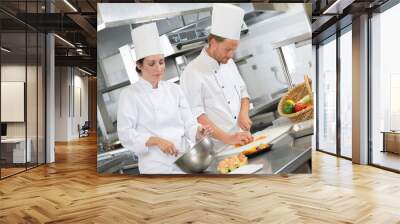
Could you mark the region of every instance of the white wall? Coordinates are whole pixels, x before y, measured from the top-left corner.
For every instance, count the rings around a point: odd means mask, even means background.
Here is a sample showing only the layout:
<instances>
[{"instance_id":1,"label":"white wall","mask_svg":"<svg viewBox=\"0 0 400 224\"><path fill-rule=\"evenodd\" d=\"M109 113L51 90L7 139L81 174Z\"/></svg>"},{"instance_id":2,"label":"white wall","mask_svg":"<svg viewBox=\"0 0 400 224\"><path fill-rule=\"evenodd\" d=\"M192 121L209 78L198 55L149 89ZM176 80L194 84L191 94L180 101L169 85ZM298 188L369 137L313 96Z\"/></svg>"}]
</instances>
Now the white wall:
<instances>
[{"instance_id":1,"label":"white wall","mask_svg":"<svg viewBox=\"0 0 400 224\"><path fill-rule=\"evenodd\" d=\"M88 78L81 76L83 73L76 69L69 67L56 67L56 77L55 108L56 131L55 136L55 141L70 141L78 138L78 124L83 125L88 119ZM80 99L82 103L79 103L79 94L81 95ZM81 105L81 115L79 109L79 105Z\"/></svg>"},{"instance_id":2,"label":"white wall","mask_svg":"<svg viewBox=\"0 0 400 224\"><path fill-rule=\"evenodd\" d=\"M68 87L70 83L68 73L68 67L56 67L55 70L55 141L67 141L68 139L67 122L69 114L68 113L68 106L69 108L68 102L69 98L68 93Z\"/></svg>"},{"instance_id":3,"label":"white wall","mask_svg":"<svg viewBox=\"0 0 400 224\"><path fill-rule=\"evenodd\" d=\"M7 64L9 65L2 65L1 68L1 81L12 81L25 82L26 69L25 65L11 64ZM7 126L7 133L8 137L24 137L25 135L25 122L9 122ZM28 66L28 71L32 70L32 67ZM1 110L7 110L7 108L1 108Z\"/></svg>"},{"instance_id":4,"label":"white wall","mask_svg":"<svg viewBox=\"0 0 400 224\"><path fill-rule=\"evenodd\" d=\"M28 132L28 137L36 128L36 119L37 121L36 109L37 105L36 104L36 80L33 80L32 76L36 76L36 67L27 65L29 66L14 64L7 64L1 66L1 81L6 81L15 82L13 81L22 82L26 82L25 78L27 71L29 87L35 87L33 88L27 88L27 106L31 106L31 108L27 108ZM7 137L25 137L25 130L26 122L7 122ZM6 110L9 108L1 108L1 110Z\"/></svg>"},{"instance_id":5,"label":"white wall","mask_svg":"<svg viewBox=\"0 0 400 224\"><path fill-rule=\"evenodd\" d=\"M79 75L76 75L77 70L75 70L74 81L74 93L73 91L74 96L71 96L71 99L74 99L74 105L72 113L71 126L71 130L69 134L71 139L75 139L78 138L79 133L77 128L79 123L80 127L81 126L83 125L85 121L88 121L88 79L87 77L83 77ZM80 98L79 99L79 94L80 94ZM81 109L81 112L78 110ZM79 100L81 101L79 104ZM79 92L80 89L80 93Z\"/></svg>"}]
</instances>

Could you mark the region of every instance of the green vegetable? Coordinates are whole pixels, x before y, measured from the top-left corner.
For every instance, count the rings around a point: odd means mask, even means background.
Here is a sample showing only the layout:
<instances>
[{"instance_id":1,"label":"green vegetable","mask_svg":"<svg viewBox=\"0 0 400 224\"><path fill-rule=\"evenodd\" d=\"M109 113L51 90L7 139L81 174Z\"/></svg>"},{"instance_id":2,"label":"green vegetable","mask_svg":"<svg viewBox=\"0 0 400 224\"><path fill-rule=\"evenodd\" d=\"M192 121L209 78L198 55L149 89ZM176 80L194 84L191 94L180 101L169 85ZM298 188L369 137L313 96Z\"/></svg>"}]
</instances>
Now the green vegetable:
<instances>
[{"instance_id":1,"label":"green vegetable","mask_svg":"<svg viewBox=\"0 0 400 224\"><path fill-rule=\"evenodd\" d=\"M290 102L285 102L284 106L283 107L283 111L286 115L287 114L293 113L294 107L294 105Z\"/></svg>"},{"instance_id":2,"label":"green vegetable","mask_svg":"<svg viewBox=\"0 0 400 224\"><path fill-rule=\"evenodd\" d=\"M300 101L297 102L300 103L306 104L311 102L311 98L310 95L308 95L304 96Z\"/></svg>"}]
</instances>

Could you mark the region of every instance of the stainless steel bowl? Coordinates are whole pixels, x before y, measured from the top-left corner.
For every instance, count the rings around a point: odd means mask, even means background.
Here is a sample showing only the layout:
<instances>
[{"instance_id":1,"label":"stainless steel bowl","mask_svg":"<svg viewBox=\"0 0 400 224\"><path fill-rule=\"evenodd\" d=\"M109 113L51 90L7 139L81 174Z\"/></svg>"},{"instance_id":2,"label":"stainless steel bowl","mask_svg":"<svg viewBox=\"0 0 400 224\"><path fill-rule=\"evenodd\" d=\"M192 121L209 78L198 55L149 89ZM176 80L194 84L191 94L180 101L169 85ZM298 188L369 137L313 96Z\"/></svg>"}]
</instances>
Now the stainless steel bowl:
<instances>
[{"instance_id":1,"label":"stainless steel bowl","mask_svg":"<svg viewBox=\"0 0 400 224\"><path fill-rule=\"evenodd\" d=\"M197 173L201 172L205 170L209 167L215 156L214 148L214 144L210 137L204 137L199 141L190 149L187 151L175 161L176 165L185 172L190 173Z\"/></svg>"}]
</instances>

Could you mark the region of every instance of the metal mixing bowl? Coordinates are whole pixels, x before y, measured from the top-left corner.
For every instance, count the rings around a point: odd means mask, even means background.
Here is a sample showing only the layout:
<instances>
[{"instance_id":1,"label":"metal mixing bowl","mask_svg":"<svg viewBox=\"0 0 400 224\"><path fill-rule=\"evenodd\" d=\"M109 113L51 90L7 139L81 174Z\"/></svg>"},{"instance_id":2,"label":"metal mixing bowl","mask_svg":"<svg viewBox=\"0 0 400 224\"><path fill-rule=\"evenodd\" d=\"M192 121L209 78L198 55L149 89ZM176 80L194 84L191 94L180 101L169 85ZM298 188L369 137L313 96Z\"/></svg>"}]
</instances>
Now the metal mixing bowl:
<instances>
[{"instance_id":1,"label":"metal mixing bowl","mask_svg":"<svg viewBox=\"0 0 400 224\"><path fill-rule=\"evenodd\" d=\"M198 141L195 145L176 160L175 163L179 168L188 173L197 173L201 172L205 170L209 167L215 156L214 148L214 144L210 137L205 137Z\"/></svg>"}]
</instances>

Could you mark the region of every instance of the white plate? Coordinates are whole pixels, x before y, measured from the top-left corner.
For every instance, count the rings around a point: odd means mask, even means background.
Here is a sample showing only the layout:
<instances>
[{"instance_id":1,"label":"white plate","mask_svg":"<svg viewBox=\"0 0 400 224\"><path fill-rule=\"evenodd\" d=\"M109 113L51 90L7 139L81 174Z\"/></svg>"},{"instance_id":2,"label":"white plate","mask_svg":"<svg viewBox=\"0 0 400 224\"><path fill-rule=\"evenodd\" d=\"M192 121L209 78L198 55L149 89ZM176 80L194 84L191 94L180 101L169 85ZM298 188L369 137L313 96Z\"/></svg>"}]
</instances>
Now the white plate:
<instances>
[{"instance_id":1,"label":"white plate","mask_svg":"<svg viewBox=\"0 0 400 224\"><path fill-rule=\"evenodd\" d=\"M250 164L238 168L229 173L230 174L250 174L254 173L263 168L263 164Z\"/></svg>"}]
</instances>

